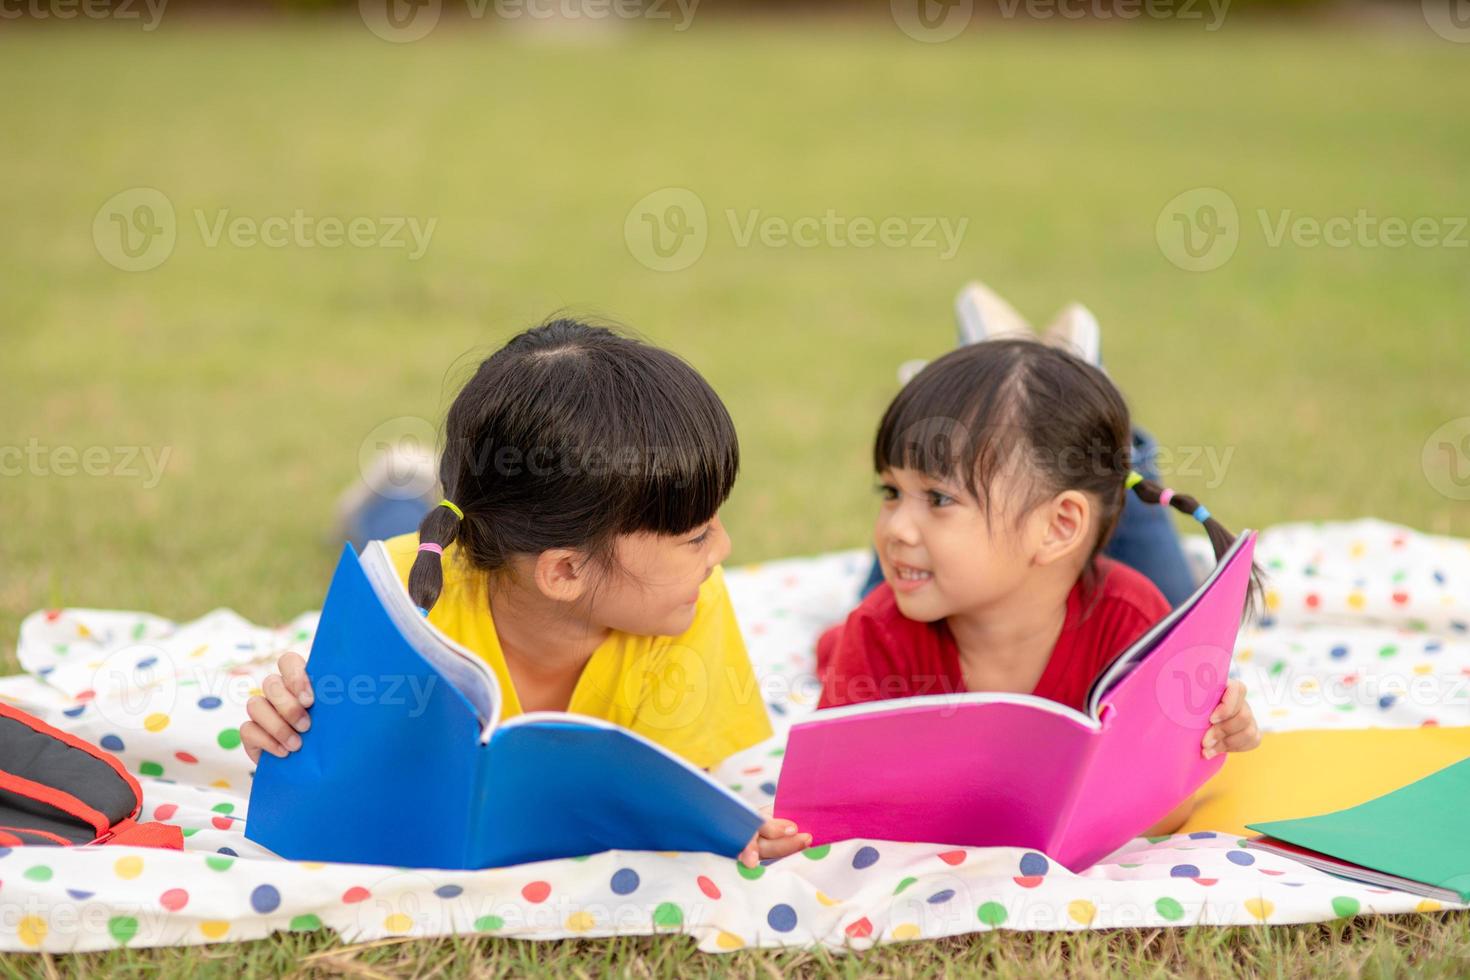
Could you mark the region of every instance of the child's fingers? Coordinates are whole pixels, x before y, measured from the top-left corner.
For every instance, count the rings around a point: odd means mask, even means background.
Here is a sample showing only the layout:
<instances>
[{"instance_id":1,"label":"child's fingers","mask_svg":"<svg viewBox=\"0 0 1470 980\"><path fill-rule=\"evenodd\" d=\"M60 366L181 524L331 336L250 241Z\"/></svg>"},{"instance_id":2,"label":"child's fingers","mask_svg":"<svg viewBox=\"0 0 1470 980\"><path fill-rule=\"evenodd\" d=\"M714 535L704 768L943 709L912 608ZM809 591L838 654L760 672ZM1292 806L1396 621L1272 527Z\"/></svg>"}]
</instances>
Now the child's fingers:
<instances>
[{"instance_id":1,"label":"child's fingers","mask_svg":"<svg viewBox=\"0 0 1470 980\"><path fill-rule=\"evenodd\" d=\"M240 726L240 733L247 755L253 763L258 763L262 750L267 751L280 758L284 758L288 753L275 739L270 736L254 721L248 721Z\"/></svg>"},{"instance_id":2,"label":"child's fingers","mask_svg":"<svg viewBox=\"0 0 1470 980\"><path fill-rule=\"evenodd\" d=\"M247 714L269 740L286 751L295 751L301 747L301 736L277 714L271 702L261 697L252 697L247 703ZM263 742L261 746L269 749L270 745Z\"/></svg>"},{"instance_id":3,"label":"child's fingers","mask_svg":"<svg viewBox=\"0 0 1470 980\"><path fill-rule=\"evenodd\" d=\"M261 686L262 693L269 702L277 715L298 732L304 732L310 728L309 716L296 695L287 689L287 683L280 675L272 674L267 677Z\"/></svg>"},{"instance_id":4,"label":"child's fingers","mask_svg":"<svg viewBox=\"0 0 1470 980\"><path fill-rule=\"evenodd\" d=\"M305 667L305 659L295 652L287 652L278 660L278 669L287 689L295 694L301 705L309 708L315 699Z\"/></svg>"},{"instance_id":5,"label":"child's fingers","mask_svg":"<svg viewBox=\"0 0 1470 980\"><path fill-rule=\"evenodd\" d=\"M792 836L797 833L797 827L794 822L782 819L769 819L759 828L757 837L767 839L780 839Z\"/></svg>"},{"instance_id":6,"label":"child's fingers","mask_svg":"<svg viewBox=\"0 0 1470 980\"><path fill-rule=\"evenodd\" d=\"M1253 749L1260 744L1260 732L1253 719L1242 729L1227 736L1222 743L1225 751L1233 752L1246 751Z\"/></svg>"},{"instance_id":7,"label":"child's fingers","mask_svg":"<svg viewBox=\"0 0 1470 980\"><path fill-rule=\"evenodd\" d=\"M1210 717L1210 723L1215 724L1238 713L1245 699L1245 686L1240 680L1235 679L1228 682L1220 703L1212 713Z\"/></svg>"},{"instance_id":8,"label":"child's fingers","mask_svg":"<svg viewBox=\"0 0 1470 980\"><path fill-rule=\"evenodd\" d=\"M801 851L811 843L812 838L810 834L797 833L790 836L783 836L776 839L761 837L758 844L759 856L763 859L773 859L782 858Z\"/></svg>"}]
</instances>

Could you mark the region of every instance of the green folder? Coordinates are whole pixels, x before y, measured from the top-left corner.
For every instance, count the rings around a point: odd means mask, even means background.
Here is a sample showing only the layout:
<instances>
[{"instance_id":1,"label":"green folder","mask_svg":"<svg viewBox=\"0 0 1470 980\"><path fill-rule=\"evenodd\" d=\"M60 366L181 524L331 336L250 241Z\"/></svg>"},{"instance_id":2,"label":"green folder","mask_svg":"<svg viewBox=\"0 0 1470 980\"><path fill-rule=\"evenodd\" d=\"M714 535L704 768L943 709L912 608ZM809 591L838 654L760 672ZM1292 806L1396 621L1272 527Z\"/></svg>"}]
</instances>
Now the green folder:
<instances>
[{"instance_id":1,"label":"green folder","mask_svg":"<svg viewBox=\"0 0 1470 980\"><path fill-rule=\"evenodd\" d=\"M1388 885L1421 894L1443 894L1451 901L1470 902L1470 757L1395 791L1348 809L1313 817L1246 825L1269 840L1253 839L1248 846L1289 856L1335 874ZM1293 846L1275 847L1278 842ZM1304 858L1299 849L1309 852Z\"/></svg>"}]
</instances>

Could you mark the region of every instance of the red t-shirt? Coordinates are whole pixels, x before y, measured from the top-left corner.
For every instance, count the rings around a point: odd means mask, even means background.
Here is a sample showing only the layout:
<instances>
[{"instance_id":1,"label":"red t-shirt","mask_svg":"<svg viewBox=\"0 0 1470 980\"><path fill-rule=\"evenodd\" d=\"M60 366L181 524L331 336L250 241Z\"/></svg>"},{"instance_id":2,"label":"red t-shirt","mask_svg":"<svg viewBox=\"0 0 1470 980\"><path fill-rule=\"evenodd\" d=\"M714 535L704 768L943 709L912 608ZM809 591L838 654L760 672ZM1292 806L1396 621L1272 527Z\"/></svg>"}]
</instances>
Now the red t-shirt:
<instances>
[{"instance_id":1,"label":"red t-shirt","mask_svg":"<svg viewBox=\"0 0 1470 980\"><path fill-rule=\"evenodd\" d=\"M874 589L843 623L825 632L818 642L818 675L824 683L819 708L878 700L965 691L957 644L944 621L925 623L903 617L890 587L885 583ZM1090 685L1113 658L1169 612L1171 606L1151 581L1132 568L1106 558L1098 558L1096 585L1087 590L1080 579L1068 595L1064 625L1033 694L1081 710Z\"/></svg>"}]
</instances>

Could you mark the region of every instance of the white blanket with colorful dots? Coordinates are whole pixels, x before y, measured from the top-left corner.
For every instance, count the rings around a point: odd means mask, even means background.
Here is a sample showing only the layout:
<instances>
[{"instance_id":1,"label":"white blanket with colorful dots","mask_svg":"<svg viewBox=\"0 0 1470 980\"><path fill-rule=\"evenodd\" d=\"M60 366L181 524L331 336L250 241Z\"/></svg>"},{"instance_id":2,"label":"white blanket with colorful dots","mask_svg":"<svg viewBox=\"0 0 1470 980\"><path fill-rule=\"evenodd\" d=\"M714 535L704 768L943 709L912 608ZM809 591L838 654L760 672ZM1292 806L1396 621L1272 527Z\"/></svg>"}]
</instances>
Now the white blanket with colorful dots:
<instances>
[{"instance_id":1,"label":"white blanket with colorful dots","mask_svg":"<svg viewBox=\"0 0 1470 980\"><path fill-rule=\"evenodd\" d=\"M238 742L245 701L284 649L306 649L314 633L314 613L277 627L259 627L224 609L184 624L133 612L67 609L34 613L22 624L17 653L26 674L0 680L0 697L115 752L144 787L144 817L179 825L186 836L183 853L133 847L0 849L0 949L64 951L244 940L283 930L335 929L345 940L458 932L541 939L664 932L690 933L704 951L817 943L839 948L996 929L1039 930L1306 922L1359 913L1407 912L1428 907L1413 895L1356 885L1273 856L1242 850L1236 836L1206 832L1134 842L1078 875L1032 851L854 840L825 846L751 870L706 854L622 852L480 872L446 872L282 861L243 838L251 768ZM1381 521L1275 527L1261 534L1256 555L1271 576L1267 615L1241 633L1235 665L1264 729L1470 724L1464 680L1470 676L1470 542L1424 535ZM855 552L731 570L728 581L777 730L776 738L725 762L717 775L753 804L768 804L775 790L786 727L814 708L813 648L818 631L847 613L866 569L865 555ZM1199 539L1189 549L1198 568L1206 559Z\"/></svg>"}]
</instances>

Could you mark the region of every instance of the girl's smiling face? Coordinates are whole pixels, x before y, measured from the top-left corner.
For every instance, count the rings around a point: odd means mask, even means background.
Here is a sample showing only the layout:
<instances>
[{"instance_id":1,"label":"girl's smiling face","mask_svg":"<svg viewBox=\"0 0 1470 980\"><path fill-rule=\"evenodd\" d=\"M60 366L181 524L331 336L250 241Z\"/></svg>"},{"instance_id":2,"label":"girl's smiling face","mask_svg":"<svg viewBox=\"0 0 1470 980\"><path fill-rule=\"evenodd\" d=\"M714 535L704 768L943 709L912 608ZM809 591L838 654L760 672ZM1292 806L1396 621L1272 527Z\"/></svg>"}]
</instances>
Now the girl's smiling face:
<instances>
[{"instance_id":1,"label":"girl's smiling face","mask_svg":"<svg viewBox=\"0 0 1470 980\"><path fill-rule=\"evenodd\" d=\"M874 543L885 579L892 588L899 610L907 618L927 623L982 608L1011 594L1025 582L1034 545L1036 513L1018 516L1021 497L1013 480L997 478L990 487L991 507L987 508L955 480L937 479L912 468L887 468L879 474L882 501L874 528Z\"/></svg>"},{"instance_id":2,"label":"girl's smiling face","mask_svg":"<svg viewBox=\"0 0 1470 980\"><path fill-rule=\"evenodd\" d=\"M685 632L693 622L701 584L730 554L731 540L717 514L708 522L683 535L668 535L643 532L619 536L615 543L615 565L598 586L592 598L591 618L612 629L639 635L674 636Z\"/></svg>"}]
</instances>

